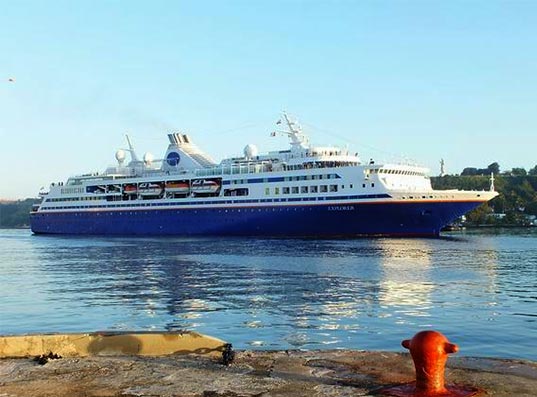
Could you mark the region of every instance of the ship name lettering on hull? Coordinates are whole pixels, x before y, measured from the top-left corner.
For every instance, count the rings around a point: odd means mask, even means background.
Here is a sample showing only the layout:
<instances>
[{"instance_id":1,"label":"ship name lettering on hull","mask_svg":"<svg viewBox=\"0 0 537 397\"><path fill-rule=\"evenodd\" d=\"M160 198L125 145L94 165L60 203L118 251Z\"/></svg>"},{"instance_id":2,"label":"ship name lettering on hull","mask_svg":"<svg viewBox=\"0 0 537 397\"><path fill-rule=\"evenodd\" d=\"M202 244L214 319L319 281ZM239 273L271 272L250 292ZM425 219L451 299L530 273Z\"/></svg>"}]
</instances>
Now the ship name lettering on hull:
<instances>
[{"instance_id":1,"label":"ship name lettering on hull","mask_svg":"<svg viewBox=\"0 0 537 397\"><path fill-rule=\"evenodd\" d=\"M354 211L354 209L355 209L353 205L346 205L348 206L342 205L344 206L328 206L328 211Z\"/></svg>"}]
</instances>

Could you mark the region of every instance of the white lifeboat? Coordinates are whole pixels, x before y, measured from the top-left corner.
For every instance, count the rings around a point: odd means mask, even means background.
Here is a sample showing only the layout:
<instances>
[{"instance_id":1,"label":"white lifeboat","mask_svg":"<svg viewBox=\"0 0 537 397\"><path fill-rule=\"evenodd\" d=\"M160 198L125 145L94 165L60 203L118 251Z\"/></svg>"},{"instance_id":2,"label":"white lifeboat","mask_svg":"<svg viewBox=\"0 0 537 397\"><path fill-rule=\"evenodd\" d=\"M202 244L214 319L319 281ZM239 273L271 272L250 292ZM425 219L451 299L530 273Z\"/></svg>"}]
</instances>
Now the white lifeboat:
<instances>
[{"instance_id":1,"label":"white lifeboat","mask_svg":"<svg viewBox=\"0 0 537 397\"><path fill-rule=\"evenodd\" d=\"M162 185L158 183L141 183L139 186L139 191L140 195L145 196L152 196L159 195L162 193L163 189Z\"/></svg>"},{"instance_id":2,"label":"white lifeboat","mask_svg":"<svg viewBox=\"0 0 537 397\"><path fill-rule=\"evenodd\" d=\"M198 193L196 194L205 193L215 193L220 189L220 185L215 181L211 180L194 180L191 187L193 193Z\"/></svg>"}]
</instances>

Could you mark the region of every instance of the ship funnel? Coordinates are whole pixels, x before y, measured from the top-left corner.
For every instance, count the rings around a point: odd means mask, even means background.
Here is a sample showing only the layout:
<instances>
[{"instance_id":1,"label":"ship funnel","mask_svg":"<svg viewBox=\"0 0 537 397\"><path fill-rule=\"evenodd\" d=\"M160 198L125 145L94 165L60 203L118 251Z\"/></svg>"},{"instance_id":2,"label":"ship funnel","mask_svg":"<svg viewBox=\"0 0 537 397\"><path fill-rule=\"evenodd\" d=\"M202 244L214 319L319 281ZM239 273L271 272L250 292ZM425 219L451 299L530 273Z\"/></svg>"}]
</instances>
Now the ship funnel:
<instances>
[{"instance_id":1,"label":"ship funnel","mask_svg":"<svg viewBox=\"0 0 537 397\"><path fill-rule=\"evenodd\" d=\"M207 154L203 152L193 143L188 135L178 132L168 134L169 141L170 143L164 157L165 160L162 166L162 170L167 171L174 171L191 170L203 168L213 168L216 164Z\"/></svg>"},{"instance_id":2,"label":"ship funnel","mask_svg":"<svg viewBox=\"0 0 537 397\"><path fill-rule=\"evenodd\" d=\"M170 144L174 145L178 145L177 146L183 143L182 136L180 133L170 133L172 134L168 134L168 139L169 137Z\"/></svg>"},{"instance_id":3,"label":"ship funnel","mask_svg":"<svg viewBox=\"0 0 537 397\"><path fill-rule=\"evenodd\" d=\"M187 134L175 133L169 133L168 136L170 143L170 144L179 146L183 144L190 144L191 142L190 138Z\"/></svg>"}]
</instances>

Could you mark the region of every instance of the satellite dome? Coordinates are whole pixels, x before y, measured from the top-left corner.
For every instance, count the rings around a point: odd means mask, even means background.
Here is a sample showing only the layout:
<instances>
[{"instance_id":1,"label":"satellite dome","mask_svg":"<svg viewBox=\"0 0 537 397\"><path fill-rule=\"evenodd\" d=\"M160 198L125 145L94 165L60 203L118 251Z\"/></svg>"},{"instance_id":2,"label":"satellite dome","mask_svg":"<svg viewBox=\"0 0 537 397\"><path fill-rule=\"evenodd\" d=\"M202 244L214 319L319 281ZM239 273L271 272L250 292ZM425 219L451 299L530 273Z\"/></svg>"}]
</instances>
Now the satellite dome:
<instances>
[{"instance_id":1,"label":"satellite dome","mask_svg":"<svg viewBox=\"0 0 537 397\"><path fill-rule=\"evenodd\" d=\"M244 156L247 158L252 158L258 155L258 148L253 144L250 144L246 145L243 152L244 152Z\"/></svg>"},{"instance_id":2,"label":"satellite dome","mask_svg":"<svg viewBox=\"0 0 537 397\"><path fill-rule=\"evenodd\" d=\"M146 165L150 165L153 162L154 158L153 154L149 153L151 152L146 152L143 157L143 160Z\"/></svg>"},{"instance_id":3,"label":"satellite dome","mask_svg":"<svg viewBox=\"0 0 537 397\"><path fill-rule=\"evenodd\" d=\"M124 161L126 157L126 155L125 151L120 149L121 150L117 150L115 154L115 157L118 162L118 163L122 164Z\"/></svg>"}]
</instances>

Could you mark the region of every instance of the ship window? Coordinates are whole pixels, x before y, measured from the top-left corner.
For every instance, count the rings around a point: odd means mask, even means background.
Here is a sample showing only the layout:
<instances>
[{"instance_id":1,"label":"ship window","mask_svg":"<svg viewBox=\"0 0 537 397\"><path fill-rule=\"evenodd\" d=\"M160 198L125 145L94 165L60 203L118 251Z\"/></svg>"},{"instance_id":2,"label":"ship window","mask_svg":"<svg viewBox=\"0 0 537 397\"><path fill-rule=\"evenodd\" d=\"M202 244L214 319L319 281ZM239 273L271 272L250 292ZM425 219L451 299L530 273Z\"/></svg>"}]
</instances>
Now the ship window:
<instances>
[{"instance_id":1,"label":"ship window","mask_svg":"<svg viewBox=\"0 0 537 397\"><path fill-rule=\"evenodd\" d=\"M376 185L373 183L371 183L371 187L374 187Z\"/></svg>"},{"instance_id":2,"label":"ship window","mask_svg":"<svg viewBox=\"0 0 537 397\"><path fill-rule=\"evenodd\" d=\"M310 189L310 193L317 193L318 191L318 187L316 186L310 186L309 191Z\"/></svg>"},{"instance_id":3,"label":"ship window","mask_svg":"<svg viewBox=\"0 0 537 397\"><path fill-rule=\"evenodd\" d=\"M279 187L276 187L274 190L274 194L277 195L279 195L280 191Z\"/></svg>"},{"instance_id":4,"label":"ship window","mask_svg":"<svg viewBox=\"0 0 537 397\"><path fill-rule=\"evenodd\" d=\"M249 194L249 190L246 188L240 188L236 189L228 189L224 190L224 196L246 196Z\"/></svg>"},{"instance_id":5,"label":"ship window","mask_svg":"<svg viewBox=\"0 0 537 397\"><path fill-rule=\"evenodd\" d=\"M321 185L320 188L320 192L324 193L327 192L328 192L328 186L326 185Z\"/></svg>"},{"instance_id":6,"label":"ship window","mask_svg":"<svg viewBox=\"0 0 537 397\"><path fill-rule=\"evenodd\" d=\"M330 185L330 192L337 192L338 190L338 185Z\"/></svg>"},{"instance_id":7,"label":"ship window","mask_svg":"<svg viewBox=\"0 0 537 397\"><path fill-rule=\"evenodd\" d=\"M282 189L282 193L285 194L289 194L290 192L290 188L288 187L283 187Z\"/></svg>"},{"instance_id":8,"label":"ship window","mask_svg":"<svg viewBox=\"0 0 537 397\"><path fill-rule=\"evenodd\" d=\"M299 188L295 186L296 187L292 187L292 193L294 194L298 194L299 192Z\"/></svg>"},{"instance_id":9,"label":"ship window","mask_svg":"<svg viewBox=\"0 0 537 397\"><path fill-rule=\"evenodd\" d=\"M352 189L353 188L353 184L350 184L350 188Z\"/></svg>"},{"instance_id":10,"label":"ship window","mask_svg":"<svg viewBox=\"0 0 537 397\"><path fill-rule=\"evenodd\" d=\"M270 193L270 188L265 188L265 195L269 195Z\"/></svg>"},{"instance_id":11,"label":"ship window","mask_svg":"<svg viewBox=\"0 0 537 397\"><path fill-rule=\"evenodd\" d=\"M366 186L366 184L362 184L362 187L365 188Z\"/></svg>"}]
</instances>

